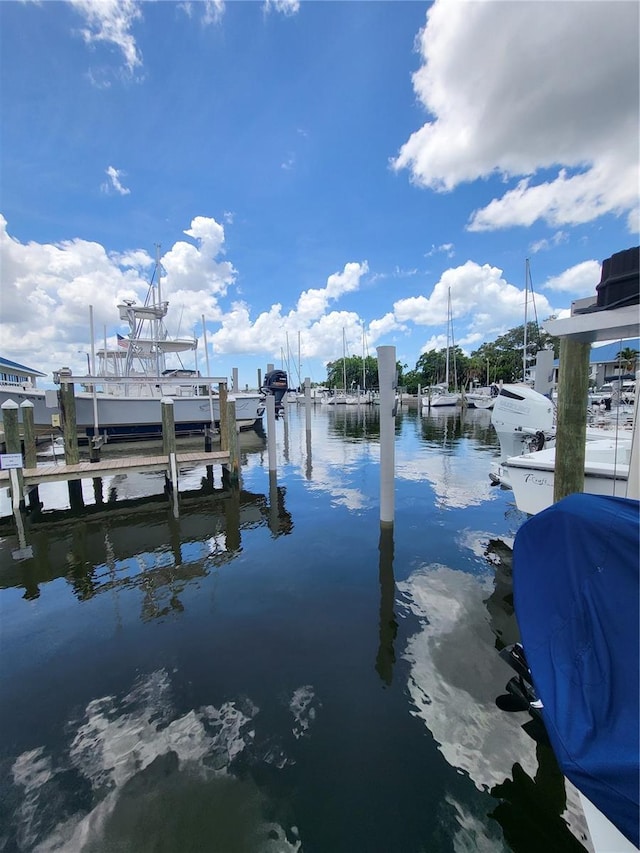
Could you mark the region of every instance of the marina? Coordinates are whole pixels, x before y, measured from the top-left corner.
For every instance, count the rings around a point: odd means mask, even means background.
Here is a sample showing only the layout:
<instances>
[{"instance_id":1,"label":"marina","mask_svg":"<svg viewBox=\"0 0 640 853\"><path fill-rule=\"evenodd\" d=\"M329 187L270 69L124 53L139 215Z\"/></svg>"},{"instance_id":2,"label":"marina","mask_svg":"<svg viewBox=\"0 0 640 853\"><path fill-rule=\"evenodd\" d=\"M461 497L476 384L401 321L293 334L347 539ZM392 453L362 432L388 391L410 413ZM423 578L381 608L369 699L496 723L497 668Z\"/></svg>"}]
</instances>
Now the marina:
<instances>
[{"instance_id":1,"label":"marina","mask_svg":"<svg viewBox=\"0 0 640 853\"><path fill-rule=\"evenodd\" d=\"M399 408L396 420L396 519L393 531L381 530L379 519L380 407L313 407L309 431L304 407L291 407L277 425L277 474L269 470L266 438L252 431L240 434L241 484L231 490L197 462L183 471L176 515L161 473L104 474L97 501L92 479L83 481L83 506L72 510L64 482L40 486L41 512L25 524L30 557L15 560L16 536L6 491L2 490L0 537L2 637L2 821L6 850L98 850L117 843L123 850L444 851L463 848L511 851L590 849L578 795L557 768L552 750L525 714L507 714L495 704L510 674L498 650L518 637L511 598L511 544L526 516L516 509L511 492L490 486L486 471L500 449L487 410Z\"/></svg>"}]
</instances>

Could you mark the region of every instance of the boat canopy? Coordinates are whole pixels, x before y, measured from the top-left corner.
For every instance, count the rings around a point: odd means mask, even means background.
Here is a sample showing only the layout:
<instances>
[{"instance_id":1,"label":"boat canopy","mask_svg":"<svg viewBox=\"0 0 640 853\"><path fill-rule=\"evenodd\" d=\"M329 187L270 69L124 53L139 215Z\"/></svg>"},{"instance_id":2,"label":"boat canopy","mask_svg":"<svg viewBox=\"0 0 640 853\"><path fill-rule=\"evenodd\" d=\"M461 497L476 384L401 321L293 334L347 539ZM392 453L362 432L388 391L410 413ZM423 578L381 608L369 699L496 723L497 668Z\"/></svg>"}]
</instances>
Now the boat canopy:
<instances>
[{"instance_id":1,"label":"boat canopy","mask_svg":"<svg viewBox=\"0 0 640 853\"><path fill-rule=\"evenodd\" d=\"M543 703L543 719L561 770L592 803L637 847L639 842L639 693L639 602L640 504L636 500L574 493L529 519L518 531L514 545L513 583L516 615L537 694Z\"/></svg>"}]
</instances>

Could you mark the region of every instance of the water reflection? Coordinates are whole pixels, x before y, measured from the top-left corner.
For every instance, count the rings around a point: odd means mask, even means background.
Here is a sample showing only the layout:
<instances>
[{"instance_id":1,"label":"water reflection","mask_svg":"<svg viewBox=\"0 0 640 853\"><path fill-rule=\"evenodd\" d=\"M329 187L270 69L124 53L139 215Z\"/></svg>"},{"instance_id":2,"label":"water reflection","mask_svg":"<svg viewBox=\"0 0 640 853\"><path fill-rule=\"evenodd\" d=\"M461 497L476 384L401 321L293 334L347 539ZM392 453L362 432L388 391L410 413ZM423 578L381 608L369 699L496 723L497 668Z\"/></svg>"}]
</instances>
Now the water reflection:
<instances>
[{"instance_id":1,"label":"water reflection","mask_svg":"<svg viewBox=\"0 0 640 853\"><path fill-rule=\"evenodd\" d=\"M265 763L259 708L247 698L180 711L175 704L171 675L164 669L139 678L127 691L117 696L105 695L90 702L80 719L68 720L65 747L54 753L41 746L18 755L11 765L11 778L23 794L13 816L13 831L5 840L14 849L71 853L107 850L154 851L198 851L211 849L244 853L280 853L301 850L295 827L284 827L269 816L271 809L264 793L242 771L243 765ZM290 698L291 713L297 725L309 723L309 706L313 699L307 687L301 687Z\"/></svg>"},{"instance_id":2,"label":"water reflection","mask_svg":"<svg viewBox=\"0 0 640 853\"><path fill-rule=\"evenodd\" d=\"M277 423L277 475L270 476L263 444L243 456L243 488L225 489L203 466L184 473L176 518L161 477L144 475L82 482L84 508L74 512L40 495L45 507L26 516L26 534L34 556L16 564L10 556L16 538L11 520L0 523L4 696L0 784L0 846L10 850L207 850L215 838L220 850L390 851L444 853L453 850L509 851L571 849L562 828L575 806L571 787L560 789L557 772L542 742L529 737L525 715L505 714L494 703L512 673L496 651L515 637L508 538L519 525L503 492L488 489L487 466L494 450L485 412L429 418L403 408L396 417L397 507L394 529L379 529L379 414L376 409L323 411L318 405L307 430L302 406ZM525 812L540 818L527 844L516 826Z\"/></svg>"},{"instance_id":3,"label":"water reflection","mask_svg":"<svg viewBox=\"0 0 640 853\"><path fill-rule=\"evenodd\" d=\"M381 679L387 686L391 685L393 677L393 670L396 659L394 646L398 629L398 623L394 613L395 597L395 583L393 569L394 547L393 528L382 527L380 531L379 550L379 574L380 596L379 631L379 644L375 667Z\"/></svg>"},{"instance_id":4,"label":"water reflection","mask_svg":"<svg viewBox=\"0 0 640 853\"><path fill-rule=\"evenodd\" d=\"M512 673L495 650L519 635L513 612L510 582L510 548L496 540L489 542L485 551L490 564L497 564L496 582L490 573L478 577L440 565L425 565L413 572L406 581L398 584L404 607L421 621L421 629L410 637L404 654L410 665L409 689L416 715L423 719L449 764L466 773L479 790L487 791L503 802L490 813L501 824L506 839L514 851L538 851L545 846L565 850L583 850L587 837L576 790L561 774L543 731L531 732L532 721L528 714L507 714L499 709L494 700Z\"/></svg>"},{"instance_id":5,"label":"water reflection","mask_svg":"<svg viewBox=\"0 0 640 853\"><path fill-rule=\"evenodd\" d=\"M33 600L40 595L42 586L58 578L65 578L78 600L83 601L107 590L136 588L143 592L142 619L156 618L184 610L180 597L185 586L196 579L206 577L212 569L230 561L242 550L242 531L268 525L273 536L290 534L293 529L293 519L285 504L286 488L275 483L268 496L239 489L211 490L206 483L202 489L180 495L181 515L175 518L164 496L119 501L110 508L100 504L83 507L81 511L62 510L34 515L26 534L31 545L32 557L19 563L7 561L0 576L0 588L24 588L24 599Z\"/></svg>"}]
</instances>

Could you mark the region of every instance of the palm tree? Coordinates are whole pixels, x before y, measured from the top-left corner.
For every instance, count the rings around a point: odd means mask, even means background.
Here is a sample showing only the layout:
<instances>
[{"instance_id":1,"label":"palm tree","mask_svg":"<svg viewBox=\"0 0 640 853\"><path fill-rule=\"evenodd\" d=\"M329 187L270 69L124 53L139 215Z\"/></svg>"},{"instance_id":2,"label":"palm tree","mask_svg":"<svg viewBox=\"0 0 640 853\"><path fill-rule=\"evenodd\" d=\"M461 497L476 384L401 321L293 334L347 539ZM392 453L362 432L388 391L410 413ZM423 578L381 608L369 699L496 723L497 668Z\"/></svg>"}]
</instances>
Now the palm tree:
<instances>
[{"instance_id":1,"label":"palm tree","mask_svg":"<svg viewBox=\"0 0 640 853\"><path fill-rule=\"evenodd\" d=\"M629 347L625 347L619 351L616 357L619 366L624 365L625 372L635 374L637 358L639 353L638 350Z\"/></svg>"}]
</instances>

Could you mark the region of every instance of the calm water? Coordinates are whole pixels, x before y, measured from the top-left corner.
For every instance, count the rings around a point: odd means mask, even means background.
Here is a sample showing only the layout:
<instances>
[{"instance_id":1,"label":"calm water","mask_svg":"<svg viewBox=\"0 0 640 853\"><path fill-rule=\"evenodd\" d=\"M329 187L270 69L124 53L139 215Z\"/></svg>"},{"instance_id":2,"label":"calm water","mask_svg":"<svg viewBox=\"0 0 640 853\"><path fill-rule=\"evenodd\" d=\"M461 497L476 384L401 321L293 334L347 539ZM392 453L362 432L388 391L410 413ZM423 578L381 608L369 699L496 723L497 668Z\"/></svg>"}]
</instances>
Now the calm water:
<instances>
[{"instance_id":1,"label":"calm water","mask_svg":"<svg viewBox=\"0 0 640 853\"><path fill-rule=\"evenodd\" d=\"M494 702L513 673L498 657L498 648L518 637L510 599L510 544L523 519L509 493L489 486L488 469L498 449L487 411L437 413L427 418L404 408L396 420L396 524L392 535L381 535L379 521L379 411L315 409L309 441L302 406L278 425L278 476L270 479L265 442L255 433L243 434L242 490L223 491L219 468L193 470L182 478L177 518L159 475L130 475L83 483L81 508L70 511L66 484L39 489L46 511L26 527L33 558L20 560L11 519L0 525L1 703L0 850L175 852L417 853L421 851L567 851L584 849L576 793L562 780L551 752L526 713L505 713Z\"/></svg>"}]
</instances>

